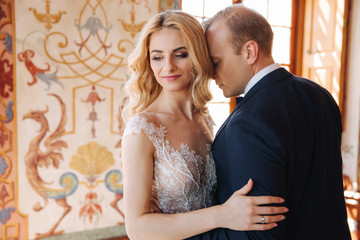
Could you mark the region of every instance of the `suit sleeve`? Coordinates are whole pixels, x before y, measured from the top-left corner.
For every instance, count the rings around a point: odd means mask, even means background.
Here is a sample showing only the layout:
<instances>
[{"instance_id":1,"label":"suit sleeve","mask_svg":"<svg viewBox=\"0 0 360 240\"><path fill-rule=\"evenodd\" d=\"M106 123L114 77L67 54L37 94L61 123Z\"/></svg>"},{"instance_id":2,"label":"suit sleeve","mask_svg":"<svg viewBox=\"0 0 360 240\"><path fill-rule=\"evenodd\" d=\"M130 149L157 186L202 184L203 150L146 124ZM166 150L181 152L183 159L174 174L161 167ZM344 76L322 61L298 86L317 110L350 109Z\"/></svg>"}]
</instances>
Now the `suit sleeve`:
<instances>
[{"instance_id":1,"label":"suit sleeve","mask_svg":"<svg viewBox=\"0 0 360 240\"><path fill-rule=\"evenodd\" d=\"M248 195L255 196L269 195L282 197L285 199L286 186L287 152L280 138L281 132L276 129L278 123L271 125L262 119L254 116L241 114L232 118L220 134L226 134L223 136L217 136L226 138L226 144L222 145L224 158L228 159L229 165L227 168L228 176L230 180L230 190L229 195L244 186L251 177L254 181L254 187ZM276 228L266 231L235 231L227 229L217 229L192 238L194 240L220 240L235 239L239 240L260 239L273 239L280 240L284 239L285 226L284 219Z\"/></svg>"}]
</instances>

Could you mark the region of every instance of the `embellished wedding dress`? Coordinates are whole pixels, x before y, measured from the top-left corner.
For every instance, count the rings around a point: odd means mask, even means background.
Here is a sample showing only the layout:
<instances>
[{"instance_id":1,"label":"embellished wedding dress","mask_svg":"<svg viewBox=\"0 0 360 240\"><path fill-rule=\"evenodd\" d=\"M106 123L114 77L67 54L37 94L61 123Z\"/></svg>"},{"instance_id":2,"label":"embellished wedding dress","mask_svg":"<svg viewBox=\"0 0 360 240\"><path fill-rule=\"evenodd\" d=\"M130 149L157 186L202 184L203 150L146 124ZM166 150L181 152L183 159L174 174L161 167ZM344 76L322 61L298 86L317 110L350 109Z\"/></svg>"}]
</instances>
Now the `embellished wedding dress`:
<instances>
[{"instance_id":1,"label":"embellished wedding dress","mask_svg":"<svg viewBox=\"0 0 360 240\"><path fill-rule=\"evenodd\" d=\"M199 140L191 141L192 145L186 142L179 142L179 134L175 131L168 129L159 121L146 117L146 114L139 114L130 118L126 125L123 135L124 138L129 135L138 134L144 134L150 139L156 150L153 166L152 201L163 213L175 213L186 212L211 206L214 200L214 193L216 186L216 179L215 166L211 151L211 144L204 144L205 146L199 147ZM212 138L214 124L210 116L204 117L204 122L209 130ZM185 128L180 131L186 131Z\"/></svg>"}]
</instances>

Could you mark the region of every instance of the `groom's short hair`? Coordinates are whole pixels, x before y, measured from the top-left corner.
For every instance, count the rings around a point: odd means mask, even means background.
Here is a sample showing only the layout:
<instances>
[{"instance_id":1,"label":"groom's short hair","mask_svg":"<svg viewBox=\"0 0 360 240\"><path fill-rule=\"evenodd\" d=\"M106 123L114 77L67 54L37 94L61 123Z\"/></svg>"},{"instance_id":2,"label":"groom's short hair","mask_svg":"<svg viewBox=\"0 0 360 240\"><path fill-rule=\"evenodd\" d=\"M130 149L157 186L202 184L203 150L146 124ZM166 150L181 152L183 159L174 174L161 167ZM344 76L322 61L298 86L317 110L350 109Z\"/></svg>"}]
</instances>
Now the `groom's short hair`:
<instances>
[{"instance_id":1,"label":"groom's short hair","mask_svg":"<svg viewBox=\"0 0 360 240\"><path fill-rule=\"evenodd\" d=\"M271 56L272 52L273 36L273 32L271 27L267 20L259 13L254 10L247 7L241 3L239 4L234 4L220 11L214 16L203 23L203 27L206 34L207 29L215 22L222 21L229 28L231 35L231 39L229 39L233 46L235 53L238 54L240 53L244 43L250 40L254 40L258 44L261 51L267 56Z\"/></svg>"}]
</instances>

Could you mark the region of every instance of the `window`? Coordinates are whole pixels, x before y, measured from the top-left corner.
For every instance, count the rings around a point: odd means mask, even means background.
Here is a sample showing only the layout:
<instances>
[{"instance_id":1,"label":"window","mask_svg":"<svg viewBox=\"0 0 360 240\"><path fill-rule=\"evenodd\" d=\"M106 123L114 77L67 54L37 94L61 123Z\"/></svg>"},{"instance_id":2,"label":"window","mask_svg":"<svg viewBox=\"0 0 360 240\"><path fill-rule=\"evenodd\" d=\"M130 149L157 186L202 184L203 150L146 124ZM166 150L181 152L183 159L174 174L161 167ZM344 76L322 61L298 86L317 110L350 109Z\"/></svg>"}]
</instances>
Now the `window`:
<instances>
[{"instance_id":1,"label":"window","mask_svg":"<svg viewBox=\"0 0 360 240\"><path fill-rule=\"evenodd\" d=\"M264 16L269 22L272 27L274 33L273 54L275 62L280 63L281 65L289 70L290 66L290 52L292 13L292 0L242 0L243 4L246 6L254 9ZM215 0L182 0L182 10L191 14L197 18L200 23L216 14L216 12L232 4L234 0L221 0L223 1ZM223 97L222 90L217 87L214 81L211 81L211 90L213 94L213 100L208 105L210 113L216 124L215 133L226 119L231 111L230 106L230 99Z\"/></svg>"}]
</instances>

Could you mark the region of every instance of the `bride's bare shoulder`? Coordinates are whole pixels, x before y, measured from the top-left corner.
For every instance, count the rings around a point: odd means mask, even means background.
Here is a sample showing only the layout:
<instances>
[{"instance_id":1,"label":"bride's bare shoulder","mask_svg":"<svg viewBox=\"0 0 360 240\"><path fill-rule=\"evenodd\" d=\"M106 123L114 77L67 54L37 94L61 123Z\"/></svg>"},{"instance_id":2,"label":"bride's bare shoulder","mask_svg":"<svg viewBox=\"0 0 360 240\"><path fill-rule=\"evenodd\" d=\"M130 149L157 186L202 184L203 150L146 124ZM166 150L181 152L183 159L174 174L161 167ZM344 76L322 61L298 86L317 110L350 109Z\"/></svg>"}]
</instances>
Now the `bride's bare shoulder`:
<instances>
[{"instance_id":1,"label":"bride's bare shoulder","mask_svg":"<svg viewBox=\"0 0 360 240\"><path fill-rule=\"evenodd\" d=\"M163 125L167 126L168 124L174 121L174 116L170 114L162 112L147 111L143 111L143 112L137 114L140 118L144 118L149 122L154 123L156 126Z\"/></svg>"},{"instance_id":2,"label":"bride's bare shoulder","mask_svg":"<svg viewBox=\"0 0 360 240\"><path fill-rule=\"evenodd\" d=\"M149 122L155 123L159 121L159 118L158 113L154 112L146 111L142 111L144 112L141 112L135 115L140 118L144 118Z\"/></svg>"}]
</instances>

